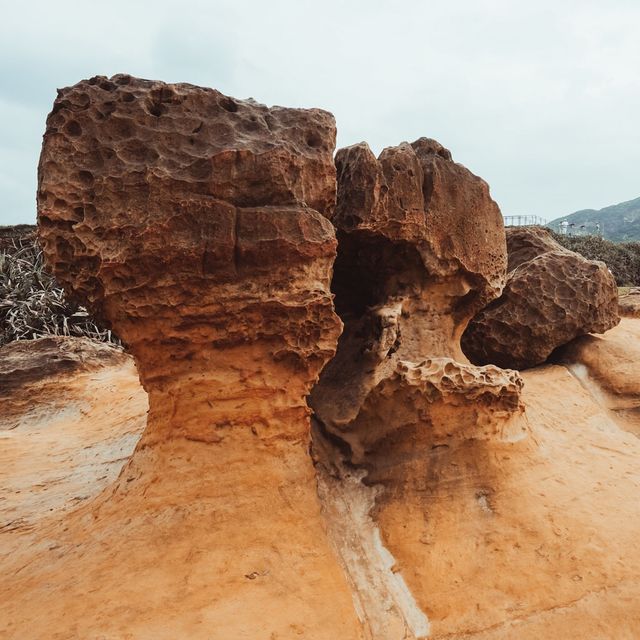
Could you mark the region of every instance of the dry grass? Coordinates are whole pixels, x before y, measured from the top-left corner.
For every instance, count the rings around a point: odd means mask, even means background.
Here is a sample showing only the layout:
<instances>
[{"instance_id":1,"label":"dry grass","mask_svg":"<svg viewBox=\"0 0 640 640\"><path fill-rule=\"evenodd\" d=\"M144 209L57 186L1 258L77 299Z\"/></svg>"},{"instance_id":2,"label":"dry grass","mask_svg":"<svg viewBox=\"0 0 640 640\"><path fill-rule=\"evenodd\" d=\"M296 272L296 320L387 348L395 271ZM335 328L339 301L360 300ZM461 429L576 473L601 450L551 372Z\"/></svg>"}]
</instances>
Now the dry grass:
<instances>
[{"instance_id":1,"label":"dry grass","mask_svg":"<svg viewBox=\"0 0 640 640\"><path fill-rule=\"evenodd\" d=\"M0 346L15 340L28 340L50 335L82 336L103 342L120 344L119 340L110 330L99 327L93 320L85 308L68 302L65 298L64 290L46 270L44 266L42 251L34 239L14 240L13 245L0 250Z\"/></svg>"}]
</instances>

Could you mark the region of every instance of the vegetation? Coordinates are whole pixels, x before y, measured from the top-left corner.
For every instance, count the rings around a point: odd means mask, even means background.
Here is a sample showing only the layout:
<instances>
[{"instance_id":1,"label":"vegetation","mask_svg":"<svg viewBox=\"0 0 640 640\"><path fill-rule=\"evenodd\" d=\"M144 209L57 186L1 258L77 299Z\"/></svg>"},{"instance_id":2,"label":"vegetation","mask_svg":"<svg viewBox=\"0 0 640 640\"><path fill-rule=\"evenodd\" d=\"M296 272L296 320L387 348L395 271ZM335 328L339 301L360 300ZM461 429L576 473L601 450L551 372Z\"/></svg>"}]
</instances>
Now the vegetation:
<instances>
[{"instance_id":1,"label":"vegetation","mask_svg":"<svg viewBox=\"0 0 640 640\"><path fill-rule=\"evenodd\" d=\"M104 342L119 344L119 340L107 329L100 328L92 319L85 309L66 300L63 289L44 267L42 252L34 236L14 238L0 247L0 346L14 340L32 339L52 335L81 336Z\"/></svg>"},{"instance_id":2,"label":"vegetation","mask_svg":"<svg viewBox=\"0 0 640 640\"><path fill-rule=\"evenodd\" d=\"M640 241L640 197L636 199L614 205L598 210L588 209L579 211L552 221L547 225L554 231L558 231L560 222L564 220L574 225L572 229L578 233L582 227L583 232L595 234L598 224L602 235L606 239L619 242L633 242Z\"/></svg>"},{"instance_id":3,"label":"vegetation","mask_svg":"<svg viewBox=\"0 0 640 640\"><path fill-rule=\"evenodd\" d=\"M589 259L603 261L612 272L619 286L640 286L640 242L629 242L617 243L595 236L564 236L552 232L555 239L564 247L582 255Z\"/></svg>"}]
</instances>

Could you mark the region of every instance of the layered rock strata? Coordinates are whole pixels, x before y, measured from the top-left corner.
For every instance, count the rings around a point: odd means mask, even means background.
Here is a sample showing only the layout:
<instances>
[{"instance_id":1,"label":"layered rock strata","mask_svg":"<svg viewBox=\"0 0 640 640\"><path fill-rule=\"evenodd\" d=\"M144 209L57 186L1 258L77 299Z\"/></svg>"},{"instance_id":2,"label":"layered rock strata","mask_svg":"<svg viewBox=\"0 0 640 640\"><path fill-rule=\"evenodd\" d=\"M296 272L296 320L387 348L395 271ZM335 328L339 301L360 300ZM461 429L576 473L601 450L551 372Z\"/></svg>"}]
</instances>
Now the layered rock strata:
<instances>
[{"instance_id":1,"label":"layered rock strata","mask_svg":"<svg viewBox=\"0 0 640 640\"><path fill-rule=\"evenodd\" d=\"M329 218L335 205L334 118L326 111L266 107L251 100L239 101L212 90L184 84L170 85L119 75L112 78L96 77L60 91L48 120L39 168L38 215L40 237L48 263L69 294L84 302L117 332L133 355L149 401L148 422L140 442L115 486L86 507L94 517L93 537L101 546L88 555L86 545L70 541L84 538L82 516L60 534L73 550L64 560L74 573L104 587L95 597L109 603L99 620L89 621L95 600L78 596L78 605L71 616L32 584L22 593L41 604L58 631L83 618L82 634L94 636L120 625L123 610L140 621L152 614L156 627L175 636L199 637L198 619L208 615L207 637L267 637L360 638L360 628L343 574L324 536L309 447L309 410L304 400L324 363L333 355L341 328L329 288L337 244ZM133 557L143 572L155 566L164 589L152 589L131 608L124 592L105 595L113 578L136 572ZM188 598L183 585L200 584L201 577L210 596L192 612L179 609ZM59 585L70 593L91 591L77 582Z\"/></svg>"},{"instance_id":2,"label":"layered rock strata","mask_svg":"<svg viewBox=\"0 0 640 640\"><path fill-rule=\"evenodd\" d=\"M507 228L507 241L509 256L509 273L503 294L479 313L472 321L463 336L462 343L465 353L476 364L495 364L499 366L523 369L544 363L554 350L579 336L591 333L602 333L615 326L619 321L617 290L614 278L604 263L589 260L560 246L546 229L531 227Z\"/></svg>"},{"instance_id":3,"label":"layered rock strata","mask_svg":"<svg viewBox=\"0 0 640 640\"><path fill-rule=\"evenodd\" d=\"M335 135L334 117L323 111L264 107L252 101L237 101L211 89L146 81L122 75L109 79L97 77L60 91L48 120L39 170L38 213L40 236L48 263L70 294L90 304L94 313L114 327L136 358L142 382L150 397L150 421L144 440L178 436L214 440L221 425L246 424L248 418L274 433L294 429L303 434L307 411L304 398L324 363L332 356L340 327L329 295L329 279L336 248L335 234L325 215L331 215L335 199L335 172L332 157Z\"/></svg>"},{"instance_id":4,"label":"layered rock strata","mask_svg":"<svg viewBox=\"0 0 640 640\"><path fill-rule=\"evenodd\" d=\"M61 336L49 336L35 340L14 341L2 347L0 353L0 399L15 396L19 390L46 378L85 370L104 364L119 363L127 358L120 348L85 338L68 339ZM34 402L33 398L29 398L29 402Z\"/></svg>"}]
</instances>

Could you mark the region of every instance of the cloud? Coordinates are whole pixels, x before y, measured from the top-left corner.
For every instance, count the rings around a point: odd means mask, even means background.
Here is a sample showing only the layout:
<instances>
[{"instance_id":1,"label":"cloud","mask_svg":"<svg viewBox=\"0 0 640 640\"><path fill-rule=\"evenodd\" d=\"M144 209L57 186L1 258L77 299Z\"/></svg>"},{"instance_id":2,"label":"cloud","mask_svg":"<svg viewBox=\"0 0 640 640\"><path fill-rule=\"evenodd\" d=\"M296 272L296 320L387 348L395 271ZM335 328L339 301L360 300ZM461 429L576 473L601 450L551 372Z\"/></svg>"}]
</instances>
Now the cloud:
<instances>
[{"instance_id":1,"label":"cloud","mask_svg":"<svg viewBox=\"0 0 640 640\"><path fill-rule=\"evenodd\" d=\"M237 97L253 97L268 104L326 107L337 117L340 146L366 139L375 150L423 135L435 137L452 150L454 157L487 180L504 213L531 213L551 218L580 208L598 207L639 196L640 130L636 125L640 104L640 87L636 68L640 53L636 25L640 24L640 5L633 0L613 0L607 3L585 0L519 2L512 0L451 0L447 3L401 0L393 3L376 0L337 1L273 0L269 3L245 0L128 2L113 0L107 5L61 0L57 3L39 2L16 4L5 10L0 28L0 223L34 220L35 172L45 118L55 96L55 88L95 74L131 73L135 75L212 86Z\"/></svg>"}]
</instances>

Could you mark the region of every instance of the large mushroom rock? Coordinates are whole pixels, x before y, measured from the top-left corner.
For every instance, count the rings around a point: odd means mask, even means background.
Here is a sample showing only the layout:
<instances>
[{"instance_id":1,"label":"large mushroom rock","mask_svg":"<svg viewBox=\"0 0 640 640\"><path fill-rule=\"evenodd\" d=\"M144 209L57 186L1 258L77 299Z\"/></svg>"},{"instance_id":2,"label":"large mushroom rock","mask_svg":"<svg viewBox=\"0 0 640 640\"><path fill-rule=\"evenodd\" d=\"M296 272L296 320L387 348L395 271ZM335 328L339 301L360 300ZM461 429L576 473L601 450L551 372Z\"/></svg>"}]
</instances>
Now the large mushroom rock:
<instances>
[{"instance_id":1,"label":"large mushroom rock","mask_svg":"<svg viewBox=\"0 0 640 640\"><path fill-rule=\"evenodd\" d=\"M480 364L492 363L499 366L523 369L543 363L556 348L566 344L576 337L590 333L603 333L619 323L617 288L614 278L604 263L588 260L558 244L546 229L525 227L507 229L507 240L510 270L502 296L482 310L470 323L462 339L463 350L473 363Z\"/></svg>"},{"instance_id":2,"label":"large mushroom rock","mask_svg":"<svg viewBox=\"0 0 640 640\"><path fill-rule=\"evenodd\" d=\"M315 427L314 449L318 464L320 483L328 512L345 514L339 522L329 517L329 531L355 586L356 598L370 623L372 636L391 639L427 637L430 594L423 586L432 572L428 546L422 544L420 528L430 517L430 498L437 493L441 477L450 475L449 468L475 467L477 459L493 460L483 452L495 442L506 448L528 442L520 395L522 382L517 372L469 365L460 348L459 337L475 312L501 293L506 271L506 248L501 214L485 182L451 159L451 154L437 142L423 138L413 143L385 149L377 159L364 143L337 152L338 200L333 218L339 241L333 281L336 308L345 325L335 358L325 368L310 397ZM473 494L492 487L490 461L486 472L465 482L464 491ZM393 568L363 577L363 567L384 566L386 556ZM353 483L353 464L358 470L369 490ZM371 592L387 584L378 598L379 608L371 603ZM399 620L395 633L384 624L393 619Z\"/></svg>"},{"instance_id":3,"label":"large mushroom rock","mask_svg":"<svg viewBox=\"0 0 640 640\"><path fill-rule=\"evenodd\" d=\"M335 204L335 171L332 158L335 135L334 118L325 111L265 107L252 101L237 101L216 91L184 84L169 85L118 75L109 80L100 76L60 91L47 123L39 169L38 222L46 259L62 285L114 328L134 354L143 384L150 395L151 417L145 438L172 436L213 439L217 430L198 416L204 408L216 425L266 421L274 432L273 417L281 416L282 430L304 430L306 410L304 397L325 362L332 356L340 329L329 292L329 280L336 249L335 235L328 219Z\"/></svg>"},{"instance_id":4,"label":"large mushroom rock","mask_svg":"<svg viewBox=\"0 0 640 640\"><path fill-rule=\"evenodd\" d=\"M149 416L141 441L115 487L93 503L92 537L99 549L87 550L82 517L67 524L63 537L73 550L67 556L56 583L77 605L71 614L56 593L23 592L50 614L47 622L62 633L70 624L87 636L136 631L123 617L153 620L151 635L228 638L247 634L254 637L360 638L360 629L344 576L324 535L309 445L309 411L305 398L325 362L333 355L341 328L329 288L336 247L335 233L329 218L335 205L334 118L322 109L268 108L251 100L235 100L214 90L183 84L170 85L119 75L112 78L96 77L60 91L48 120L39 168L38 223L46 260L65 289L112 326L134 356L143 386L149 394ZM152 587L132 604L113 584L134 583L145 572L154 574ZM194 610L188 594L195 589L204 594ZM90 622L97 607L105 615Z\"/></svg>"}]
</instances>

